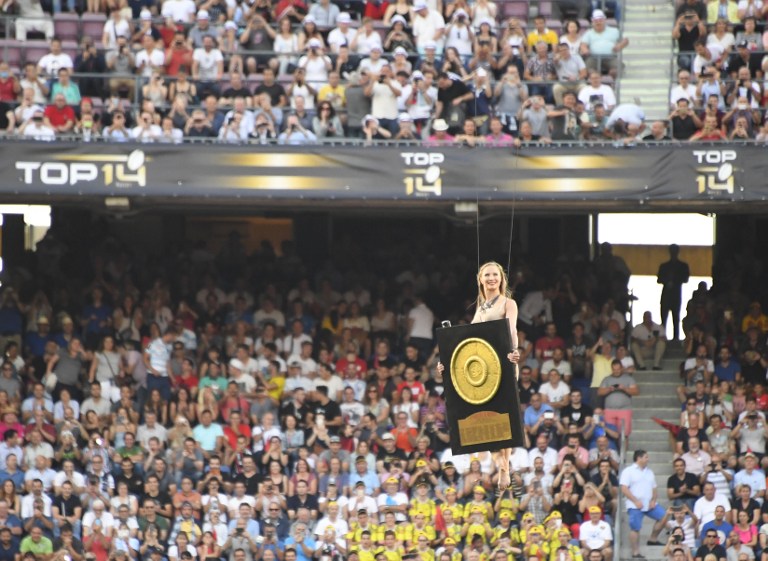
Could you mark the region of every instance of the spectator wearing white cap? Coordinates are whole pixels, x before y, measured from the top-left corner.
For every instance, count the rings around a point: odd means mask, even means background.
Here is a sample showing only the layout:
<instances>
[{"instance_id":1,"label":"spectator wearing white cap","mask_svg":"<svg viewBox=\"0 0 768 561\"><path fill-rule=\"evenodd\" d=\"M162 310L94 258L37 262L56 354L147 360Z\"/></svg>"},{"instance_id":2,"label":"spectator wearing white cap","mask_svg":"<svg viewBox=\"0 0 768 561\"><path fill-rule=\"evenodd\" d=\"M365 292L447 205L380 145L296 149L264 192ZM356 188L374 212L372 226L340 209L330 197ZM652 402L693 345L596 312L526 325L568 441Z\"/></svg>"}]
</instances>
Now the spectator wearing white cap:
<instances>
[{"instance_id":1,"label":"spectator wearing white cap","mask_svg":"<svg viewBox=\"0 0 768 561\"><path fill-rule=\"evenodd\" d=\"M379 120L381 128L385 129L390 133L397 130L397 118L398 114L397 105L397 99L401 92L400 84L396 81L392 75L391 67L386 63L381 69L380 73L371 73L371 81L365 89L365 94L371 98L372 104L371 114Z\"/></svg>"},{"instance_id":2,"label":"spectator wearing white cap","mask_svg":"<svg viewBox=\"0 0 768 561\"><path fill-rule=\"evenodd\" d=\"M456 49L462 60L465 64L472 55L474 40L474 33L471 26L468 13L463 8L458 8L454 13L445 31L446 38L445 47L447 49L452 47Z\"/></svg>"},{"instance_id":3,"label":"spectator wearing white cap","mask_svg":"<svg viewBox=\"0 0 768 561\"><path fill-rule=\"evenodd\" d=\"M420 59L418 66L418 69L424 72L430 70L436 73L440 72L442 69L442 61L437 52L437 43L431 40L424 43L424 52Z\"/></svg>"},{"instance_id":4,"label":"spectator wearing white cap","mask_svg":"<svg viewBox=\"0 0 768 561\"><path fill-rule=\"evenodd\" d=\"M326 84L328 80L328 74L332 68L331 58L323 54L323 44L319 39L313 38L307 42L307 54L301 57L298 62L298 67L303 68L306 72L305 78L308 84L316 90Z\"/></svg>"},{"instance_id":5,"label":"spectator wearing white cap","mask_svg":"<svg viewBox=\"0 0 768 561\"><path fill-rule=\"evenodd\" d=\"M413 119L409 113L401 113L398 118L398 124L399 128L394 137L395 140L417 140L418 138L416 130L414 126Z\"/></svg>"},{"instance_id":6,"label":"spectator wearing white cap","mask_svg":"<svg viewBox=\"0 0 768 561\"><path fill-rule=\"evenodd\" d=\"M425 126L429 120L435 107L438 95L437 87L433 84L435 75L433 71L428 70L424 72L416 71L412 74L413 85L410 103L408 105L408 113L413 119L417 131L425 131L429 128Z\"/></svg>"},{"instance_id":7,"label":"spectator wearing white cap","mask_svg":"<svg viewBox=\"0 0 768 561\"><path fill-rule=\"evenodd\" d=\"M147 9L145 8L140 11L139 22L132 34L129 33L130 42L134 44L143 42L143 37L146 35L150 35L156 42L162 40L162 36L158 28L153 23L153 18L152 13ZM171 25L175 27L176 23L168 17L167 21Z\"/></svg>"},{"instance_id":8,"label":"spectator wearing white cap","mask_svg":"<svg viewBox=\"0 0 768 561\"><path fill-rule=\"evenodd\" d=\"M339 7L329 0L320 0L310 6L309 14L315 19L317 26L324 28L329 28L335 26L340 12Z\"/></svg>"},{"instance_id":9,"label":"spectator wearing white cap","mask_svg":"<svg viewBox=\"0 0 768 561\"><path fill-rule=\"evenodd\" d=\"M407 60L408 52L404 47L397 47L393 53L393 60L391 64L394 73L405 72L409 78L412 72L412 64Z\"/></svg>"},{"instance_id":10,"label":"spectator wearing white cap","mask_svg":"<svg viewBox=\"0 0 768 561\"><path fill-rule=\"evenodd\" d=\"M416 0L414 4L414 13L412 29L416 42L417 49L420 54L424 54L427 42L435 42L436 53L442 52L442 43L446 30L445 22L441 14L437 11L429 8L426 0Z\"/></svg>"},{"instance_id":11,"label":"spectator wearing white cap","mask_svg":"<svg viewBox=\"0 0 768 561\"><path fill-rule=\"evenodd\" d=\"M350 25L352 20L348 12L341 12L336 18L336 23L337 27L330 31L327 38L327 42L331 53L338 54L339 52L339 48L343 45L349 46L352 42L355 36L356 32Z\"/></svg>"},{"instance_id":12,"label":"spectator wearing white cap","mask_svg":"<svg viewBox=\"0 0 768 561\"><path fill-rule=\"evenodd\" d=\"M397 52L398 49L403 49L407 53L415 50L415 46L411 37L407 30L407 26L406 19L397 13L391 20L391 26L385 38L384 45L385 50L389 52Z\"/></svg>"},{"instance_id":13,"label":"spectator wearing white cap","mask_svg":"<svg viewBox=\"0 0 768 561\"><path fill-rule=\"evenodd\" d=\"M202 9L198 11L196 18L196 23L190 30L187 39L189 46L194 49L203 48L203 39L205 36L209 36L215 39L218 37L218 32L210 23L210 16L207 10Z\"/></svg>"},{"instance_id":14,"label":"spectator wearing white cap","mask_svg":"<svg viewBox=\"0 0 768 561\"><path fill-rule=\"evenodd\" d=\"M350 46L350 51L360 55L368 55L373 47L382 45L380 34L374 29L374 23L372 19L368 18L364 18L362 21L362 25L358 30Z\"/></svg>"},{"instance_id":15,"label":"spectator wearing white cap","mask_svg":"<svg viewBox=\"0 0 768 561\"><path fill-rule=\"evenodd\" d=\"M606 25L606 14L600 9L592 11L592 28L583 35L580 50L581 54L585 59L586 64L589 69L598 69L602 74L609 73L612 77L616 78L618 74L618 54L630 43L626 37L622 38L618 28Z\"/></svg>"},{"instance_id":16,"label":"spectator wearing white cap","mask_svg":"<svg viewBox=\"0 0 768 561\"><path fill-rule=\"evenodd\" d=\"M161 14L164 18L171 18L173 21L183 23L191 23L193 20L197 9L193 0L166 0L162 3Z\"/></svg>"},{"instance_id":17,"label":"spectator wearing white cap","mask_svg":"<svg viewBox=\"0 0 768 561\"><path fill-rule=\"evenodd\" d=\"M374 45L368 57L363 59L358 68L361 71L366 71L372 74L379 74L383 66L389 62L382 57L383 49L381 45Z\"/></svg>"}]
</instances>

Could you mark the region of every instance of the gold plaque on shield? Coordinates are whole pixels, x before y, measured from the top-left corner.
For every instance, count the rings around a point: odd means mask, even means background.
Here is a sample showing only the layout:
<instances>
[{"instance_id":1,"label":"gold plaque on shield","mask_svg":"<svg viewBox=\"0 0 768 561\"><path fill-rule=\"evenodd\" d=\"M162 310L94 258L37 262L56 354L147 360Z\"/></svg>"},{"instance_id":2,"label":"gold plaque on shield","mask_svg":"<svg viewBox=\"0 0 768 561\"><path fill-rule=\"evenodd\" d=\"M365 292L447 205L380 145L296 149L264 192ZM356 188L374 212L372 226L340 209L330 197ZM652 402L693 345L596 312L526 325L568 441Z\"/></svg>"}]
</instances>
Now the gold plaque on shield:
<instances>
[{"instance_id":1,"label":"gold plaque on shield","mask_svg":"<svg viewBox=\"0 0 768 561\"><path fill-rule=\"evenodd\" d=\"M500 361L492 346L485 340L478 338L469 338L460 342L453 352L450 365L450 371L451 379L458 395L466 402L475 405L483 404L491 400L497 392L500 386L502 373Z\"/></svg>"}]
</instances>

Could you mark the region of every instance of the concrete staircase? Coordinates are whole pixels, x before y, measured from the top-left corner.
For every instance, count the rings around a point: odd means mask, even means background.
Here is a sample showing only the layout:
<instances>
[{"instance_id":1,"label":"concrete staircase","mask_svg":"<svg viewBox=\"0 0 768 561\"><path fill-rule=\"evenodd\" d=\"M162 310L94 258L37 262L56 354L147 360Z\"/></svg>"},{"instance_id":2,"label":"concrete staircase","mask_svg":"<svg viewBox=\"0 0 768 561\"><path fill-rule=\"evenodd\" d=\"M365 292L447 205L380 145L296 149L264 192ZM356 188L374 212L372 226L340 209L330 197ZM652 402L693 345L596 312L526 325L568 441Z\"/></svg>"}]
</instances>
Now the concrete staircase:
<instances>
[{"instance_id":1,"label":"concrete staircase","mask_svg":"<svg viewBox=\"0 0 768 561\"><path fill-rule=\"evenodd\" d=\"M632 1L625 2L624 35L630 40L630 44L623 52L625 70L620 83L620 95L622 103L640 103L646 114L646 122L665 118L669 114L668 100L671 71L670 61L673 57L671 32L674 22L674 10L671 0L647 0L642 2Z\"/></svg>"},{"instance_id":2,"label":"concrete staircase","mask_svg":"<svg viewBox=\"0 0 768 561\"><path fill-rule=\"evenodd\" d=\"M630 437L626 455L626 465L631 465L633 452L638 449L646 450L649 454L649 467L654 471L658 488L659 501L662 506L667 507L666 490L667 479L673 473L672 462L672 454L669 443L668 432L650 418L657 417L670 422L678 422L681 406L675 391L679 383L679 365L683 358L682 352L679 348L668 349L662 367L663 371L638 371L634 376L640 388L640 395L633 399L633 431ZM649 560L662 560L662 546L645 546L654 523L651 519L645 518L640 539L642 553ZM624 512L622 527L620 560L631 560L631 553L627 518ZM659 540L664 542L664 533Z\"/></svg>"}]
</instances>

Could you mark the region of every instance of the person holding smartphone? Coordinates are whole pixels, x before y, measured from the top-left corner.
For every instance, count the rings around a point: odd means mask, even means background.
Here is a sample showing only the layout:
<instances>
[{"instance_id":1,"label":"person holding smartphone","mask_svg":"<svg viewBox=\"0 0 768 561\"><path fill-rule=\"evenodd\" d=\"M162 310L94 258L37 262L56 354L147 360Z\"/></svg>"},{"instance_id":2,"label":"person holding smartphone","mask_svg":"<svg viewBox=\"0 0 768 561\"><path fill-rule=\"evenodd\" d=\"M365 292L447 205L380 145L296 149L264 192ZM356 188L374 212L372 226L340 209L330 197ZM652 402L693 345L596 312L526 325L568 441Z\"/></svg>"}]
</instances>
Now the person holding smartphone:
<instances>
[{"instance_id":1,"label":"person holding smartphone","mask_svg":"<svg viewBox=\"0 0 768 561\"><path fill-rule=\"evenodd\" d=\"M611 375L603 380L598 390L598 396L604 398L604 420L621 428L621 423L624 422L624 434L629 437L632 427L632 397L638 395L640 391L634 377L628 373L624 372L620 360L614 359L611 364Z\"/></svg>"},{"instance_id":2,"label":"person holding smartphone","mask_svg":"<svg viewBox=\"0 0 768 561\"><path fill-rule=\"evenodd\" d=\"M643 321L632 329L631 342L632 351L638 366L638 370L647 370L647 361L652 360L652 366L653 370L661 370L661 364L666 348L667 341L664 327L652 321L652 315L650 311L646 311L643 315Z\"/></svg>"}]
</instances>

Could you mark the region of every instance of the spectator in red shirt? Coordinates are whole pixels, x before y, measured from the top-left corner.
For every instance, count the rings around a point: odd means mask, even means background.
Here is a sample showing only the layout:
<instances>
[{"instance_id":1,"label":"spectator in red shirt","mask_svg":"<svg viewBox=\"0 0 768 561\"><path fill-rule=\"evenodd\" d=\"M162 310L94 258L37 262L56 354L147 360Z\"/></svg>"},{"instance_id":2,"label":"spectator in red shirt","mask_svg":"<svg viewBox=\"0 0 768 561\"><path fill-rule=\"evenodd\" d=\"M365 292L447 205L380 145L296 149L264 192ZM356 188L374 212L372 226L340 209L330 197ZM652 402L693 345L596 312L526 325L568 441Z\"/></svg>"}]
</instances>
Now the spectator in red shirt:
<instances>
[{"instance_id":1,"label":"spectator in red shirt","mask_svg":"<svg viewBox=\"0 0 768 561\"><path fill-rule=\"evenodd\" d=\"M6 101L15 102L18 96L21 92L21 87L17 78L10 72L10 68L8 64L3 61L0 65L0 101Z\"/></svg>"},{"instance_id":2,"label":"spectator in red shirt","mask_svg":"<svg viewBox=\"0 0 768 561\"><path fill-rule=\"evenodd\" d=\"M46 107L44 115L46 121L46 125L51 127L59 134L63 134L71 132L75 125L76 121L74 110L70 106L66 105L66 101L63 94L57 94L54 99L54 103Z\"/></svg>"},{"instance_id":3,"label":"spectator in red shirt","mask_svg":"<svg viewBox=\"0 0 768 561\"><path fill-rule=\"evenodd\" d=\"M181 375L176 378L176 381L178 385L186 388L189 392L192 399L196 399L198 391L199 379L196 374L193 362L190 358L185 358L182 363L182 368Z\"/></svg>"},{"instance_id":4,"label":"spectator in red shirt","mask_svg":"<svg viewBox=\"0 0 768 561\"><path fill-rule=\"evenodd\" d=\"M411 391L413 401L423 404L426 398L426 389L422 382L416 379L417 373L415 369L411 367L407 367L404 373L405 380L398 385L397 388L398 398L403 388L408 387Z\"/></svg>"},{"instance_id":5,"label":"spectator in red shirt","mask_svg":"<svg viewBox=\"0 0 768 561\"><path fill-rule=\"evenodd\" d=\"M247 442L250 442L251 434L250 427L246 424L242 423L242 416L240 411L232 410L229 415L229 423L224 429L224 434L233 450L237 449L237 440L239 436L245 437Z\"/></svg>"},{"instance_id":6,"label":"spectator in red shirt","mask_svg":"<svg viewBox=\"0 0 768 561\"><path fill-rule=\"evenodd\" d=\"M535 344L535 352L540 364L547 360L552 358L553 354L555 348L565 348L565 343L563 339L557 335L556 326L554 322L548 322L545 327L545 332L544 336L538 339Z\"/></svg>"},{"instance_id":7,"label":"spectator in red shirt","mask_svg":"<svg viewBox=\"0 0 768 561\"><path fill-rule=\"evenodd\" d=\"M378 2L366 2L363 14L363 17L372 19L378 21L382 21L388 8L390 4L385 0Z\"/></svg>"},{"instance_id":8,"label":"spectator in red shirt","mask_svg":"<svg viewBox=\"0 0 768 561\"><path fill-rule=\"evenodd\" d=\"M346 372L348 367L352 365L356 372L356 377L359 379L363 379L367 370L367 363L358 356L356 346L353 344L348 346L346 356L338 361L335 366L336 372Z\"/></svg>"}]
</instances>

